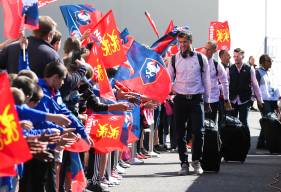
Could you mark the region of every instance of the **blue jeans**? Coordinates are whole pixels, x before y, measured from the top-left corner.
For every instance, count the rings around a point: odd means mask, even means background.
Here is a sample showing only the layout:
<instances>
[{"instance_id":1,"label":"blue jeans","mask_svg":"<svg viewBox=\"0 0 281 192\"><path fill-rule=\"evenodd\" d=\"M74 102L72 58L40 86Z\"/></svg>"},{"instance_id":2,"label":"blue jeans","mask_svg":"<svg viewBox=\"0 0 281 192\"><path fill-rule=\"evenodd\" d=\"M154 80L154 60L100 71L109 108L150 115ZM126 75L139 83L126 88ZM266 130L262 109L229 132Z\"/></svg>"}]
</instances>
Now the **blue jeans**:
<instances>
[{"instance_id":1,"label":"blue jeans","mask_svg":"<svg viewBox=\"0 0 281 192\"><path fill-rule=\"evenodd\" d=\"M188 164L188 157L186 145L186 136L187 132L191 132L193 137L192 144L192 161L199 160L201 159L203 146L204 132L204 106L203 99L202 95L197 95L191 98L186 98L180 95L176 95L174 101L174 112L175 124L177 133L178 149L179 156L181 163ZM190 129L186 129L186 123L190 121Z\"/></svg>"}]
</instances>

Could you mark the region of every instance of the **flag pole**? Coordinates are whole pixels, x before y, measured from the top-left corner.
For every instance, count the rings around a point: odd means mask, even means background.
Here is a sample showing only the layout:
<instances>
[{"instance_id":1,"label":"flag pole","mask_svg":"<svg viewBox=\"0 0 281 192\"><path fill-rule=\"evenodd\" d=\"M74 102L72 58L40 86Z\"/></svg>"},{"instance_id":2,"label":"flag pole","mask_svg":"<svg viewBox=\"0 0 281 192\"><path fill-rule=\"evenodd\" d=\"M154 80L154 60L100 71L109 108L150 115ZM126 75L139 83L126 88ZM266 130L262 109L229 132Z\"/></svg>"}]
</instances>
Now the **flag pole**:
<instances>
[{"instance_id":1,"label":"flag pole","mask_svg":"<svg viewBox=\"0 0 281 192\"><path fill-rule=\"evenodd\" d=\"M150 24L153 29L153 30L159 40L159 33L156 27L156 25L151 16L148 12L149 11L145 11L145 15Z\"/></svg>"},{"instance_id":2,"label":"flag pole","mask_svg":"<svg viewBox=\"0 0 281 192\"><path fill-rule=\"evenodd\" d=\"M23 16L22 28L21 32L22 34L20 35L25 36L25 29L24 25L25 21L25 13ZM25 63L26 59L26 55L25 51L26 47L25 43L22 44L23 54L23 60Z\"/></svg>"},{"instance_id":3,"label":"flag pole","mask_svg":"<svg viewBox=\"0 0 281 192\"><path fill-rule=\"evenodd\" d=\"M24 43L23 43L22 47L23 51L23 60L25 63L26 59L26 55L25 51L26 47ZM23 34L24 36L24 32L23 30Z\"/></svg>"}]
</instances>

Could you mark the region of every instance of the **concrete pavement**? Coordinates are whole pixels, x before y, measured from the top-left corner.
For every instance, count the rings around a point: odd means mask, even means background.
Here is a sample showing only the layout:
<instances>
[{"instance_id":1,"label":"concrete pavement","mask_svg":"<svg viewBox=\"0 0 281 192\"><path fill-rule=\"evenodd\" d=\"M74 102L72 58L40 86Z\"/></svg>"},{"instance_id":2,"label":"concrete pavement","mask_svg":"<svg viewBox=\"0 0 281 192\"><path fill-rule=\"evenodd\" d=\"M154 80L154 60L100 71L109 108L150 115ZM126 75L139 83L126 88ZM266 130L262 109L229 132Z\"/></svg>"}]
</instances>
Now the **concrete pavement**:
<instances>
[{"instance_id":1,"label":"concrete pavement","mask_svg":"<svg viewBox=\"0 0 281 192\"><path fill-rule=\"evenodd\" d=\"M147 159L143 165L137 165L127 169L127 172L122 181L120 186L110 188L110 191L115 192L198 192L268 192L281 191L281 181L279 181L279 177L281 174L281 155L270 155L269 152L255 149L257 137L260 130L259 122L260 114L257 112L250 112L249 120L249 124L251 128L251 149L247 158L243 164L234 162L222 162L219 173L205 173L201 176L192 175L182 176L178 176L177 172L180 168L177 153L162 153L160 158L153 158Z\"/></svg>"}]
</instances>

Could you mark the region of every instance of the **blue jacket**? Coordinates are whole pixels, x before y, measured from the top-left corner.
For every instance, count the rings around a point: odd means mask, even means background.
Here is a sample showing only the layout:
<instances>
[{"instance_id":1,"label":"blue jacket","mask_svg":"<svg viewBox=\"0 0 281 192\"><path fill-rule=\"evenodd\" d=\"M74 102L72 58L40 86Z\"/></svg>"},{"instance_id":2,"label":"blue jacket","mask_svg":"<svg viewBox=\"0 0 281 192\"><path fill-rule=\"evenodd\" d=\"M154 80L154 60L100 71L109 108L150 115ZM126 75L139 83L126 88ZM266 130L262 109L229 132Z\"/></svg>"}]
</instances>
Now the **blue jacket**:
<instances>
[{"instance_id":1,"label":"blue jacket","mask_svg":"<svg viewBox=\"0 0 281 192\"><path fill-rule=\"evenodd\" d=\"M34 135L38 135L47 131L47 133L51 133L50 131L48 132L48 128L55 128L61 131L63 130L63 127L48 121L46 121L46 112L37 110L31 108L25 104L23 105L16 105L16 109L18 113L20 121L21 120L28 120L32 122L34 126L34 130L33 128L32 131L28 131L24 130L23 132L25 136Z\"/></svg>"},{"instance_id":2,"label":"blue jacket","mask_svg":"<svg viewBox=\"0 0 281 192\"><path fill-rule=\"evenodd\" d=\"M43 79L40 79L38 83L41 88L43 89L44 95L44 96L36 107L36 109L50 113L61 114L63 114L67 116L72 122L70 126L71 127L76 128L76 132L80 134L83 139L84 137L84 140L87 136L86 132L85 132L83 124L78 120L76 116L71 113L67 108L65 104L63 103L61 95L59 91L60 90L56 90L54 94L55 95L53 95L51 90Z\"/></svg>"},{"instance_id":3,"label":"blue jacket","mask_svg":"<svg viewBox=\"0 0 281 192\"><path fill-rule=\"evenodd\" d=\"M18 71L25 70L30 70L28 55L28 52L25 53L25 62L23 57L23 53L21 50L19 60Z\"/></svg>"},{"instance_id":4,"label":"blue jacket","mask_svg":"<svg viewBox=\"0 0 281 192\"><path fill-rule=\"evenodd\" d=\"M50 129L33 129L29 130L23 129L23 132L24 136L30 136L41 135L46 133L47 134L53 134L54 132Z\"/></svg>"},{"instance_id":5,"label":"blue jacket","mask_svg":"<svg viewBox=\"0 0 281 192\"><path fill-rule=\"evenodd\" d=\"M20 121L21 120L28 120L32 122L33 124L38 122L45 121L46 121L46 112L41 111L34 109L31 108L25 104L21 105L16 105L16 109L18 113Z\"/></svg>"}]
</instances>

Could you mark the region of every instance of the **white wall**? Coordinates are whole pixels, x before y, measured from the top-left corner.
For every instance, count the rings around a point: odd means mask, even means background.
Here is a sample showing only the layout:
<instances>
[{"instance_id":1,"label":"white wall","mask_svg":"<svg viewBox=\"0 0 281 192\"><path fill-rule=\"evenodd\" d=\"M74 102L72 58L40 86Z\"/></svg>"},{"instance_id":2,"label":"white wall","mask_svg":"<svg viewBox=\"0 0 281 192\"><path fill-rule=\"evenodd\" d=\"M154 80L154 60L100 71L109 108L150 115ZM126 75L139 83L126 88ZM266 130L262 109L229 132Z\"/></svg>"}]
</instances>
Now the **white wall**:
<instances>
[{"instance_id":1,"label":"white wall","mask_svg":"<svg viewBox=\"0 0 281 192\"><path fill-rule=\"evenodd\" d=\"M278 84L279 84L281 88L281 76L279 75L281 71L281 27L280 23L281 13L280 9L281 7L281 1L271 0L237 0L233 1L221 0L219 2L219 20L223 21L227 20L229 22L231 37L231 48L232 50L239 47L245 50L245 61L247 61L249 56L252 55L256 58L256 64L258 64L258 60L260 55L264 53L264 41L265 35L267 32L268 40L268 53L274 60L272 67L272 71ZM267 3L267 8L266 10L265 3ZM265 20L266 16L268 18Z\"/></svg>"},{"instance_id":2,"label":"white wall","mask_svg":"<svg viewBox=\"0 0 281 192\"><path fill-rule=\"evenodd\" d=\"M209 22L212 21L217 20L218 16L218 0L171 0L173 1L167 0L56 0L58 1L40 9L40 15L49 15L55 19L59 24L59 29L63 34L67 34L67 32L62 16L58 7L61 4L68 4L89 3L94 4L95 7L105 13L112 8L118 25L121 31L126 26L129 30L131 34L133 34L138 41L149 45L156 40L156 38L144 14L145 9L150 13L156 24L160 34L163 34L171 19L174 19L175 25L189 25L193 31L194 39L194 46L200 46L208 39L208 30ZM0 27L0 43L3 39L2 30ZM3 26L3 17L1 16L0 19L0 25ZM2 14L0 9L0 15Z\"/></svg>"},{"instance_id":3,"label":"white wall","mask_svg":"<svg viewBox=\"0 0 281 192\"><path fill-rule=\"evenodd\" d=\"M219 0L219 21L228 21L230 29L231 41L231 50L235 49L235 48L239 47L245 50L246 58L251 55L258 57L263 51L264 47L264 0L239 0L231 1Z\"/></svg>"}]
</instances>

